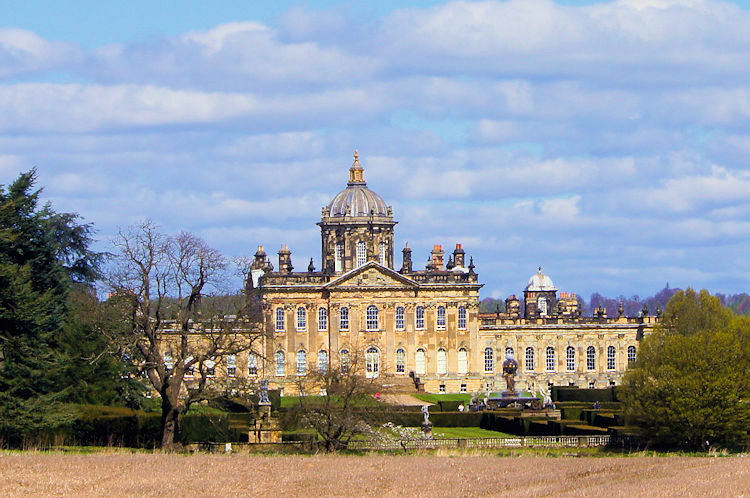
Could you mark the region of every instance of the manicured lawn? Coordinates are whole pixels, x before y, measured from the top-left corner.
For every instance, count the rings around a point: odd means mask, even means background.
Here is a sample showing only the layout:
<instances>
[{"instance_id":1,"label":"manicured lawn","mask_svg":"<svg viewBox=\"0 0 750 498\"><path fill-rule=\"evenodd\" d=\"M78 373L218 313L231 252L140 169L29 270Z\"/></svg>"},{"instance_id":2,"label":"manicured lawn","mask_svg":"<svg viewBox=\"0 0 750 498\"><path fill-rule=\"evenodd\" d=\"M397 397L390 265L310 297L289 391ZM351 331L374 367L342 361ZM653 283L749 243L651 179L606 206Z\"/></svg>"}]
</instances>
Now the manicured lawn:
<instances>
[{"instance_id":1,"label":"manicured lawn","mask_svg":"<svg viewBox=\"0 0 750 498\"><path fill-rule=\"evenodd\" d=\"M449 394L430 394L422 393L420 394L414 394L413 396L422 401L436 404L439 401L460 401L466 404L470 402L472 395L467 393Z\"/></svg>"},{"instance_id":2,"label":"manicured lawn","mask_svg":"<svg viewBox=\"0 0 750 498\"><path fill-rule=\"evenodd\" d=\"M476 438L499 437L519 437L506 433L488 430L476 427L460 427L444 428L434 428L433 431L434 436L438 438Z\"/></svg>"},{"instance_id":3,"label":"manicured lawn","mask_svg":"<svg viewBox=\"0 0 750 498\"><path fill-rule=\"evenodd\" d=\"M281 396L281 408L290 408L299 404L300 396ZM355 406L380 406L380 403L373 397L368 397L357 400L352 404ZM313 395L305 396L305 400L312 403L315 402L325 402L325 396ZM332 401L335 402L336 398L332 396Z\"/></svg>"}]
</instances>

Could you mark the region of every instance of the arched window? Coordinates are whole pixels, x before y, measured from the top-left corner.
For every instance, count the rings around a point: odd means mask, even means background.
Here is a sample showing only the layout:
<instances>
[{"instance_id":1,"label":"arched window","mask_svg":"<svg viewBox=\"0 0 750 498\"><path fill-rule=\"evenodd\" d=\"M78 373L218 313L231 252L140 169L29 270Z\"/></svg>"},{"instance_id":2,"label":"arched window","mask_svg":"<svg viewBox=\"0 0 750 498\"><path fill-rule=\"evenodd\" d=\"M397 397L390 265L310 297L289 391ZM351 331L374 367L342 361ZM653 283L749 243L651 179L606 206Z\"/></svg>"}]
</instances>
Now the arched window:
<instances>
[{"instance_id":1,"label":"arched window","mask_svg":"<svg viewBox=\"0 0 750 498\"><path fill-rule=\"evenodd\" d=\"M446 328L446 308L443 306L439 306L437 310L437 321L436 325L438 330L445 330Z\"/></svg>"},{"instance_id":2,"label":"arched window","mask_svg":"<svg viewBox=\"0 0 750 498\"><path fill-rule=\"evenodd\" d=\"M318 323L318 330L323 331L328 330L328 312L327 308L319 308Z\"/></svg>"},{"instance_id":3,"label":"arched window","mask_svg":"<svg viewBox=\"0 0 750 498\"><path fill-rule=\"evenodd\" d=\"M285 314L284 309L280 307L276 309L275 329L277 332L281 332L285 331Z\"/></svg>"},{"instance_id":4,"label":"arched window","mask_svg":"<svg viewBox=\"0 0 750 498\"><path fill-rule=\"evenodd\" d=\"M248 356L248 375L253 376L258 375L258 355L254 352L250 352Z\"/></svg>"},{"instance_id":5,"label":"arched window","mask_svg":"<svg viewBox=\"0 0 750 498\"><path fill-rule=\"evenodd\" d=\"M506 347L505 349L505 353L506 357L511 356L509 357L515 358L514 350L513 347Z\"/></svg>"},{"instance_id":6,"label":"arched window","mask_svg":"<svg viewBox=\"0 0 750 498\"><path fill-rule=\"evenodd\" d=\"M369 347L366 352L366 378L377 378L379 374L380 354L378 349L374 347Z\"/></svg>"},{"instance_id":7,"label":"arched window","mask_svg":"<svg viewBox=\"0 0 750 498\"><path fill-rule=\"evenodd\" d=\"M555 366L556 361L555 354L555 349L550 346L546 348L546 360L545 364L546 368L546 371L551 372L555 372Z\"/></svg>"},{"instance_id":8,"label":"arched window","mask_svg":"<svg viewBox=\"0 0 750 498\"><path fill-rule=\"evenodd\" d=\"M418 330L423 330L425 327L425 310L423 306L417 306L415 316L415 328Z\"/></svg>"},{"instance_id":9,"label":"arched window","mask_svg":"<svg viewBox=\"0 0 750 498\"><path fill-rule=\"evenodd\" d=\"M403 307L397 307L395 315L395 324L396 330L405 330L405 312Z\"/></svg>"},{"instance_id":10,"label":"arched window","mask_svg":"<svg viewBox=\"0 0 750 498\"><path fill-rule=\"evenodd\" d=\"M535 352L533 347L527 347L525 351L525 367L526 371L535 371Z\"/></svg>"},{"instance_id":11,"label":"arched window","mask_svg":"<svg viewBox=\"0 0 750 498\"><path fill-rule=\"evenodd\" d=\"M540 316L546 316L547 314L547 302L546 298L542 297L538 297L537 305Z\"/></svg>"},{"instance_id":12,"label":"arched window","mask_svg":"<svg viewBox=\"0 0 750 498\"><path fill-rule=\"evenodd\" d=\"M344 243L340 242L335 245L335 272L339 272L343 271L343 261L344 247Z\"/></svg>"},{"instance_id":13,"label":"arched window","mask_svg":"<svg viewBox=\"0 0 750 498\"><path fill-rule=\"evenodd\" d=\"M342 307L340 310L340 322L339 326L340 330L348 330L349 328L349 308L347 307Z\"/></svg>"},{"instance_id":14,"label":"arched window","mask_svg":"<svg viewBox=\"0 0 750 498\"><path fill-rule=\"evenodd\" d=\"M296 329L302 331L306 330L306 309L303 307L299 307L297 310L297 314Z\"/></svg>"},{"instance_id":15,"label":"arched window","mask_svg":"<svg viewBox=\"0 0 750 498\"><path fill-rule=\"evenodd\" d=\"M607 370L616 370L616 350L615 346L611 345L607 347Z\"/></svg>"},{"instance_id":16,"label":"arched window","mask_svg":"<svg viewBox=\"0 0 750 498\"><path fill-rule=\"evenodd\" d=\"M327 373L328 367L328 353L324 350L320 350L318 354L318 371L323 374Z\"/></svg>"},{"instance_id":17,"label":"arched window","mask_svg":"<svg viewBox=\"0 0 750 498\"><path fill-rule=\"evenodd\" d=\"M416 350L415 365L415 373L420 375L425 374L426 370L426 357L424 349L420 348Z\"/></svg>"},{"instance_id":18,"label":"arched window","mask_svg":"<svg viewBox=\"0 0 750 498\"><path fill-rule=\"evenodd\" d=\"M566 371L575 371L576 367L576 361L575 357L576 355L574 346L568 346L566 349Z\"/></svg>"},{"instance_id":19,"label":"arched window","mask_svg":"<svg viewBox=\"0 0 750 498\"><path fill-rule=\"evenodd\" d=\"M377 307L373 305L367 306L366 315L366 320L367 330L373 331L374 330L379 330L379 311Z\"/></svg>"},{"instance_id":20,"label":"arched window","mask_svg":"<svg viewBox=\"0 0 750 498\"><path fill-rule=\"evenodd\" d=\"M175 361L173 356L171 352L166 352L164 355L164 363L166 370L170 371L174 369L175 363Z\"/></svg>"},{"instance_id":21,"label":"arched window","mask_svg":"<svg viewBox=\"0 0 750 498\"><path fill-rule=\"evenodd\" d=\"M457 325L459 330L463 330L467 328L467 316L466 307L464 306L460 306L458 310L458 323Z\"/></svg>"},{"instance_id":22,"label":"arched window","mask_svg":"<svg viewBox=\"0 0 750 498\"><path fill-rule=\"evenodd\" d=\"M437 374L447 374L447 353L445 349L441 348L437 350Z\"/></svg>"},{"instance_id":23,"label":"arched window","mask_svg":"<svg viewBox=\"0 0 750 498\"><path fill-rule=\"evenodd\" d=\"M357 267L364 265L367 261L367 252L366 243L363 241L359 241L357 244L356 253L356 257Z\"/></svg>"},{"instance_id":24,"label":"arched window","mask_svg":"<svg viewBox=\"0 0 750 498\"><path fill-rule=\"evenodd\" d=\"M487 347L484 351L484 372L494 372L494 352L491 347Z\"/></svg>"},{"instance_id":25,"label":"arched window","mask_svg":"<svg viewBox=\"0 0 750 498\"><path fill-rule=\"evenodd\" d=\"M340 352L340 358L341 372L347 374L345 373L349 373L350 367L350 360L349 351L346 349L342 349Z\"/></svg>"},{"instance_id":26,"label":"arched window","mask_svg":"<svg viewBox=\"0 0 750 498\"><path fill-rule=\"evenodd\" d=\"M283 351L277 351L275 356L276 372L276 376L284 376L286 371L285 370L285 355Z\"/></svg>"},{"instance_id":27,"label":"arched window","mask_svg":"<svg viewBox=\"0 0 750 498\"><path fill-rule=\"evenodd\" d=\"M379 250L380 264L384 266L387 266L387 245L385 242L381 242L379 246Z\"/></svg>"},{"instance_id":28,"label":"arched window","mask_svg":"<svg viewBox=\"0 0 750 498\"><path fill-rule=\"evenodd\" d=\"M468 374L468 354L466 348L460 348L458 352L458 374Z\"/></svg>"},{"instance_id":29,"label":"arched window","mask_svg":"<svg viewBox=\"0 0 750 498\"><path fill-rule=\"evenodd\" d=\"M305 350L299 350L297 353L297 375L302 376L307 375L307 355Z\"/></svg>"},{"instance_id":30,"label":"arched window","mask_svg":"<svg viewBox=\"0 0 750 498\"><path fill-rule=\"evenodd\" d=\"M237 359L236 355L229 355L226 357L227 377L235 377L237 373Z\"/></svg>"},{"instance_id":31,"label":"arched window","mask_svg":"<svg viewBox=\"0 0 750 498\"><path fill-rule=\"evenodd\" d=\"M636 362L637 358L637 350L635 346L631 345L632 346L628 346L627 351L628 363L631 364Z\"/></svg>"},{"instance_id":32,"label":"arched window","mask_svg":"<svg viewBox=\"0 0 750 498\"><path fill-rule=\"evenodd\" d=\"M406 354L404 349L400 348L396 350L396 373L405 373Z\"/></svg>"},{"instance_id":33,"label":"arched window","mask_svg":"<svg viewBox=\"0 0 750 498\"><path fill-rule=\"evenodd\" d=\"M594 346L588 346L586 352L586 360L587 370L595 370L596 366L596 351Z\"/></svg>"}]
</instances>

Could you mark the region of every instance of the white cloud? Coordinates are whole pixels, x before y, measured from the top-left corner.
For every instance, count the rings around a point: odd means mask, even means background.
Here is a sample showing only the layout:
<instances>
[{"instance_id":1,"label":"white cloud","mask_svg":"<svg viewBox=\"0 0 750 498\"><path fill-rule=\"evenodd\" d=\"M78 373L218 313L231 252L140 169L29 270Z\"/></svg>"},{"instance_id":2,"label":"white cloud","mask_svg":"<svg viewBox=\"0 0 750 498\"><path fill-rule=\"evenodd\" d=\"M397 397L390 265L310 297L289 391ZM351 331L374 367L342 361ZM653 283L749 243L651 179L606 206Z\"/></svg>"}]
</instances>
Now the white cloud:
<instances>
[{"instance_id":1,"label":"white cloud","mask_svg":"<svg viewBox=\"0 0 750 498\"><path fill-rule=\"evenodd\" d=\"M67 63L75 62L82 55L82 51L73 45L59 42L51 42L30 31L16 28L6 28L0 27L0 78L4 78L30 72L53 69Z\"/></svg>"}]
</instances>

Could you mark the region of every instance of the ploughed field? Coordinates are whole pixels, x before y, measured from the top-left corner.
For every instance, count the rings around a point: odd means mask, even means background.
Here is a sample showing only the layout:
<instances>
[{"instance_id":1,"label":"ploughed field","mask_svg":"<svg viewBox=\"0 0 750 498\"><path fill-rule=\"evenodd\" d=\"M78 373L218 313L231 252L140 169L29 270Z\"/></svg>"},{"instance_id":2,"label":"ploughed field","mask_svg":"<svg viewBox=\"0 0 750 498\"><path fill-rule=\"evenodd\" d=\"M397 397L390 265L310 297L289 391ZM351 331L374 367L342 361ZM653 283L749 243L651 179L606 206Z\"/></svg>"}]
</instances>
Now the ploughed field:
<instances>
[{"instance_id":1,"label":"ploughed field","mask_svg":"<svg viewBox=\"0 0 750 498\"><path fill-rule=\"evenodd\" d=\"M500 457L493 455L373 455L357 456L335 455L300 456L200 455L105 453L92 454L14 453L0 453L0 486L3 496L63 495L68 496L236 496L240 495L269 496L289 495L296 496L398 496L495 495L511 493L515 496L541 496L548 493L581 496L664 496L697 495L750 496L750 457L536 457L532 456Z\"/></svg>"}]
</instances>

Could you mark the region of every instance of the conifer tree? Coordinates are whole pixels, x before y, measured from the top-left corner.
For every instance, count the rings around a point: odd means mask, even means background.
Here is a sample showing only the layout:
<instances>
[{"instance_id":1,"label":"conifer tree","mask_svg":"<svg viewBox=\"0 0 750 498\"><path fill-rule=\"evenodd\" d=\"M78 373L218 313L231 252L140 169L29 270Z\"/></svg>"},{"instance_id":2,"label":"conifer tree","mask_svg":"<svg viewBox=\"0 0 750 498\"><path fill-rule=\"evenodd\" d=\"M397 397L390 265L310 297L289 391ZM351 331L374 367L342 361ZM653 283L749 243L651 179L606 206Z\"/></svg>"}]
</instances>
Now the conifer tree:
<instances>
[{"instance_id":1,"label":"conifer tree","mask_svg":"<svg viewBox=\"0 0 750 498\"><path fill-rule=\"evenodd\" d=\"M39 207L40 190L34 190L36 171L32 170L20 175L7 189L0 185L0 437L4 444L18 444L21 438L64 422L67 414L57 405L75 387L59 385L59 375L66 361L60 354L60 331L66 319L68 307L67 300L71 282L91 282L98 274L98 265L103 255L88 251L93 229L91 225L78 223L76 214L56 213L49 204Z\"/></svg>"}]
</instances>

